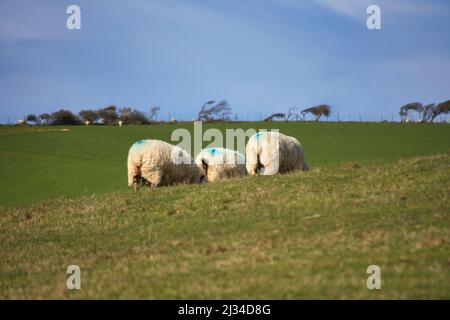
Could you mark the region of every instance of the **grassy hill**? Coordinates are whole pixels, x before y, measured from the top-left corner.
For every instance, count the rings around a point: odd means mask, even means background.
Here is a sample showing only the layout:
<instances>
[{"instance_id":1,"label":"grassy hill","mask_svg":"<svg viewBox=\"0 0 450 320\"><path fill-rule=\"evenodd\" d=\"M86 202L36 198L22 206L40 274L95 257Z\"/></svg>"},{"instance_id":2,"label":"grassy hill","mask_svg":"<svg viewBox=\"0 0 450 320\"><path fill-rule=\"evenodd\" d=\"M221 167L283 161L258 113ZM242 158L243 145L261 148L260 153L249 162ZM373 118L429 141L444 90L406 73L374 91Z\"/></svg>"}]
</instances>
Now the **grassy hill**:
<instances>
[{"instance_id":1,"label":"grassy hill","mask_svg":"<svg viewBox=\"0 0 450 320\"><path fill-rule=\"evenodd\" d=\"M306 174L300 173L270 177L254 177L208 185L168 187L136 193L121 192L75 199L60 199L25 208L3 209L0 214L0 298L375 298L450 298L449 240L450 226L449 180L450 157L446 155L416 158L383 165L344 164L333 168L317 168ZM65 270L69 264L79 264L82 274L82 290L67 291ZM373 264L380 265L382 272L382 290L371 291L366 288L366 267Z\"/></svg>"},{"instance_id":2,"label":"grassy hill","mask_svg":"<svg viewBox=\"0 0 450 320\"><path fill-rule=\"evenodd\" d=\"M129 145L136 140L147 137L167 138L174 127L170 125L137 127L75 127L66 132L56 128L0 128L1 172L0 245L0 298L370 298L450 298L450 183L449 126L382 124L284 124L272 123L283 132L299 137L304 144L312 168L311 172L265 177L253 177L203 185L182 185L132 193L126 187L125 159ZM81 267L82 289L70 291L66 288L66 267L72 263ZM374 264L380 266L382 274L382 290L368 290L366 268Z\"/></svg>"}]
</instances>

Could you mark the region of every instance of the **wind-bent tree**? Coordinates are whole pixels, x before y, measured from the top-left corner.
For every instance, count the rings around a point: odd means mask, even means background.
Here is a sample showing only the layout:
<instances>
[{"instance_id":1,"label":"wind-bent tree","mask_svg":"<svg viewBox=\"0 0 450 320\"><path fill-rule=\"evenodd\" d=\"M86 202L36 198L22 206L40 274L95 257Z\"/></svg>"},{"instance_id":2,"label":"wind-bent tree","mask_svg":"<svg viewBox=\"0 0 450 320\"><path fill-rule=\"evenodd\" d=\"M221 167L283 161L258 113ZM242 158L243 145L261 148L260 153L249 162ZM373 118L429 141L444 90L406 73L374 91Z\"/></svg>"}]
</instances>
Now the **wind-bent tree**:
<instances>
[{"instance_id":1,"label":"wind-bent tree","mask_svg":"<svg viewBox=\"0 0 450 320\"><path fill-rule=\"evenodd\" d=\"M46 113L44 113L40 115L39 116L41 124L48 124L51 118L50 114Z\"/></svg>"},{"instance_id":2,"label":"wind-bent tree","mask_svg":"<svg viewBox=\"0 0 450 320\"><path fill-rule=\"evenodd\" d=\"M318 107L321 112L321 116L329 117L331 113L331 107L329 105L323 104Z\"/></svg>"},{"instance_id":3,"label":"wind-bent tree","mask_svg":"<svg viewBox=\"0 0 450 320\"><path fill-rule=\"evenodd\" d=\"M433 103L423 106L421 113L421 122L432 122L433 120L436 116L436 104L434 103Z\"/></svg>"},{"instance_id":4,"label":"wind-bent tree","mask_svg":"<svg viewBox=\"0 0 450 320\"><path fill-rule=\"evenodd\" d=\"M408 114L412 111L418 112L420 116L422 114L424 107L422 104L423 103L416 102L412 102L414 103L409 103L401 107L400 110L399 114L401 117L401 121L404 122L406 121Z\"/></svg>"},{"instance_id":5,"label":"wind-bent tree","mask_svg":"<svg viewBox=\"0 0 450 320\"><path fill-rule=\"evenodd\" d=\"M282 113L275 113L273 114L268 117L262 120L266 122L272 121L277 119L284 120L286 119L286 114Z\"/></svg>"},{"instance_id":6,"label":"wind-bent tree","mask_svg":"<svg viewBox=\"0 0 450 320\"><path fill-rule=\"evenodd\" d=\"M198 115L198 120L207 122L210 121L215 121L220 120L224 121L226 120L230 120L231 116L231 108L226 100L222 100L218 102L212 100L205 103L202 107Z\"/></svg>"},{"instance_id":7,"label":"wind-bent tree","mask_svg":"<svg viewBox=\"0 0 450 320\"><path fill-rule=\"evenodd\" d=\"M311 113L312 114L316 117L316 121L319 121L320 119L323 115L327 117L331 114L331 108L329 105L323 104L321 105L305 109L301 111L301 114L303 118L304 119L307 113Z\"/></svg>"},{"instance_id":8,"label":"wind-bent tree","mask_svg":"<svg viewBox=\"0 0 450 320\"><path fill-rule=\"evenodd\" d=\"M399 113L401 117L402 122L406 121L407 117L411 112L415 112L419 113L419 116L422 122L432 122L440 115L446 114L450 113L450 100L446 101L438 104L437 105L433 103L426 105L424 105L418 102L411 103L407 104L400 108L400 112Z\"/></svg>"},{"instance_id":9,"label":"wind-bent tree","mask_svg":"<svg viewBox=\"0 0 450 320\"><path fill-rule=\"evenodd\" d=\"M29 114L26 118L25 120L28 122L30 122L34 124L38 124L39 120L37 116L33 114Z\"/></svg>"},{"instance_id":10,"label":"wind-bent tree","mask_svg":"<svg viewBox=\"0 0 450 320\"><path fill-rule=\"evenodd\" d=\"M450 113L450 100L447 100L447 101L440 103L436 106L436 114L434 118L433 116L432 122L437 116L446 114Z\"/></svg>"}]
</instances>

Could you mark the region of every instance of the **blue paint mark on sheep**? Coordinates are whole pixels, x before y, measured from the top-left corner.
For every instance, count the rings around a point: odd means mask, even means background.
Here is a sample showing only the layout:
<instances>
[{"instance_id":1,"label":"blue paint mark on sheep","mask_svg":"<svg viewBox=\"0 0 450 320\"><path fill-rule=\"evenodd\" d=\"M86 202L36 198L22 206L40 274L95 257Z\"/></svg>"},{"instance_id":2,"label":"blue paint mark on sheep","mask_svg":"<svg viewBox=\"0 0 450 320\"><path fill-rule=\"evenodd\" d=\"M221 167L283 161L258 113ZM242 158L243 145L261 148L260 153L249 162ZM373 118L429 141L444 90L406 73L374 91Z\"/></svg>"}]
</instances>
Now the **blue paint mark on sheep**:
<instances>
[{"instance_id":1,"label":"blue paint mark on sheep","mask_svg":"<svg viewBox=\"0 0 450 320\"><path fill-rule=\"evenodd\" d=\"M207 148L206 151L210 154L214 156L215 155L219 152L218 151L216 148Z\"/></svg>"},{"instance_id":2,"label":"blue paint mark on sheep","mask_svg":"<svg viewBox=\"0 0 450 320\"><path fill-rule=\"evenodd\" d=\"M141 147L148 141L144 140L140 140L140 141L135 142L132 147L134 149L136 149Z\"/></svg>"},{"instance_id":3,"label":"blue paint mark on sheep","mask_svg":"<svg viewBox=\"0 0 450 320\"><path fill-rule=\"evenodd\" d=\"M258 140L262 137L263 133L264 132L259 132L255 134L255 138Z\"/></svg>"}]
</instances>

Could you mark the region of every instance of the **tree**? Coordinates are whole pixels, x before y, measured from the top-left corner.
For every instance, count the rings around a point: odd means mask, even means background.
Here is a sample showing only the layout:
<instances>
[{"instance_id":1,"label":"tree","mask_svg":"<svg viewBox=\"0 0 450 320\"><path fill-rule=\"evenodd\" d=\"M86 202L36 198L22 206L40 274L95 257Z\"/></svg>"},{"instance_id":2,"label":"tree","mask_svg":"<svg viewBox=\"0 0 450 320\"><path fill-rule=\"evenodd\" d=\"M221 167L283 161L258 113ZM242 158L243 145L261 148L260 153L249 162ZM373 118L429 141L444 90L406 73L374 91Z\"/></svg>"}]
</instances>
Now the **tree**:
<instances>
[{"instance_id":1,"label":"tree","mask_svg":"<svg viewBox=\"0 0 450 320\"><path fill-rule=\"evenodd\" d=\"M423 106L421 114L421 121L424 122L432 122L433 120L436 116L436 105L437 104L434 103Z\"/></svg>"},{"instance_id":2,"label":"tree","mask_svg":"<svg viewBox=\"0 0 450 320\"><path fill-rule=\"evenodd\" d=\"M215 121L220 120L224 121L226 120L230 120L231 114L231 108L226 100L222 100L218 102L212 100L205 103L202 107L198 115L198 120L203 121Z\"/></svg>"},{"instance_id":3,"label":"tree","mask_svg":"<svg viewBox=\"0 0 450 320\"><path fill-rule=\"evenodd\" d=\"M50 114L46 113L42 113L44 114L39 115L40 121L41 119L41 124L47 124L49 123L51 118Z\"/></svg>"},{"instance_id":4,"label":"tree","mask_svg":"<svg viewBox=\"0 0 450 320\"><path fill-rule=\"evenodd\" d=\"M76 125L80 124L80 121L76 115L75 115L71 112L67 110L62 109L58 111L51 114L51 118L53 126L54 125Z\"/></svg>"},{"instance_id":5,"label":"tree","mask_svg":"<svg viewBox=\"0 0 450 320\"><path fill-rule=\"evenodd\" d=\"M160 111L160 107L158 106L152 106L150 109L150 113L149 117L151 121L156 121L157 119L158 112Z\"/></svg>"},{"instance_id":6,"label":"tree","mask_svg":"<svg viewBox=\"0 0 450 320\"><path fill-rule=\"evenodd\" d=\"M409 103L401 107L400 110L399 115L401 116L401 120L402 122L406 121L406 119L410 111L415 111L419 113L419 115L421 115L423 111L424 107L422 104L423 103L416 102L412 102L414 103Z\"/></svg>"},{"instance_id":7,"label":"tree","mask_svg":"<svg viewBox=\"0 0 450 320\"><path fill-rule=\"evenodd\" d=\"M117 109L116 106L112 105L105 108L98 110L98 112L99 118L103 119L103 123L108 124L115 124L119 117L117 113Z\"/></svg>"},{"instance_id":8,"label":"tree","mask_svg":"<svg viewBox=\"0 0 450 320\"><path fill-rule=\"evenodd\" d=\"M150 124L149 120L146 117L143 113L137 110L132 110L130 113L128 120L124 123L129 124L141 125L144 124Z\"/></svg>"},{"instance_id":9,"label":"tree","mask_svg":"<svg viewBox=\"0 0 450 320\"><path fill-rule=\"evenodd\" d=\"M298 112L295 112L299 109L295 106L293 106L288 109L288 115L287 113L286 120L289 121L294 121L294 120L298 121L299 119L299 117Z\"/></svg>"},{"instance_id":10,"label":"tree","mask_svg":"<svg viewBox=\"0 0 450 320\"><path fill-rule=\"evenodd\" d=\"M282 113L275 113L270 116L264 119L263 121L268 122L268 121L272 121L276 119L280 119L282 120L286 119L286 114Z\"/></svg>"},{"instance_id":11,"label":"tree","mask_svg":"<svg viewBox=\"0 0 450 320\"><path fill-rule=\"evenodd\" d=\"M447 114L450 113L450 100L447 100L447 101L440 103L436 106L436 115L433 119L437 117L439 115Z\"/></svg>"},{"instance_id":12,"label":"tree","mask_svg":"<svg viewBox=\"0 0 450 320\"><path fill-rule=\"evenodd\" d=\"M26 118L25 120L28 122L30 122L34 124L38 124L39 120L37 116L33 114L29 114Z\"/></svg>"},{"instance_id":13,"label":"tree","mask_svg":"<svg viewBox=\"0 0 450 320\"><path fill-rule=\"evenodd\" d=\"M318 107L319 111L320 109L321 115L322 116L329 117L331 113L331 107L329 105L323 104L319 106Z\"/></svg>"},{"instance_id":14,"label":"tree","mask_svg":"<svg viewBox=\"0 0 450 320\"><path fill-rule=\"evenodd\" d=\"M123 107L119 109L119 119L125 123L125 124L128 123L132 110L131 108L127 107Z\"/></svg>"},{"instance_id":15,"label":"tree","mask_svg":"<svg viewBox=\"0 0 450 320\"><path fill-rule=\"evenodd\" d=\"M96 110L81 110L79 113L79 115L82 119L84 122L88 122L93 123L98 120L99 116Z\"/></svg>"},{"instance_id":16,"label":"tree","mask_svg":"<svg viewBox=\"0 0 450 320\"><path fill-rule=\"evenodd\" d=\"M119 114L120 114L119 118L123 123L124 124L131 124L138 125L143 124L147 124L151 123L149 121L142 112L138 111L138 110L127 107L124 107L119 109Z\"/></svg>"},{"instance_id":17,"label":"tree","mask_svg":"<svg viewBox=\"0 0 450 320\"><path fill-rule=\"evenodd\" d=\"M325 115L327 118L331 113L331 108L329 105L323 104L321 105L305 109L301 111L301 114L303 118L304 119L307 113L311 113L312 114L316 117L316 121L319 121L322 115Z\"/></svg>"}]
</instances>

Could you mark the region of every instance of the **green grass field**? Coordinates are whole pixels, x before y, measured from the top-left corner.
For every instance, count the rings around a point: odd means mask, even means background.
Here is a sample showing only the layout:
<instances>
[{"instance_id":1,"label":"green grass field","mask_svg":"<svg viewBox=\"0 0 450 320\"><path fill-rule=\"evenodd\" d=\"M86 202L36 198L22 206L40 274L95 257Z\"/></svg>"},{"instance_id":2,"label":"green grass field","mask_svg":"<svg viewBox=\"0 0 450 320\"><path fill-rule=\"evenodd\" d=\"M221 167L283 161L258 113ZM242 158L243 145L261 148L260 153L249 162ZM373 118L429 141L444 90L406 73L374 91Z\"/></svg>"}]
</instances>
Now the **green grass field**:
<instances>
[{"instance_id":1,"label":"green grass field","mask_svg":"<svg viewBox=\"0 0 450 320\"><path fill-rule=\"evenodd\" d=\"M126 186L126 160L128 149L133 142L145 138L170 139L171 132L178 127L192 128L191 124L118 127L67 127L68 131L61 131L62 127L0 127L0 298L297 298L450 298L450 125L434 125L380 123L236 123L203 126L205 128L278 128L283 133L297 137L304 145L312 171L267 177L251 177L206 185L182 185L132 193ZM66 287L66 267L72 264L80 265L82 275L82 290L69 291ZM382 272L382 290L368 290L366 268L372 264L380 265Z\"/></svg>"}]
</instances>

